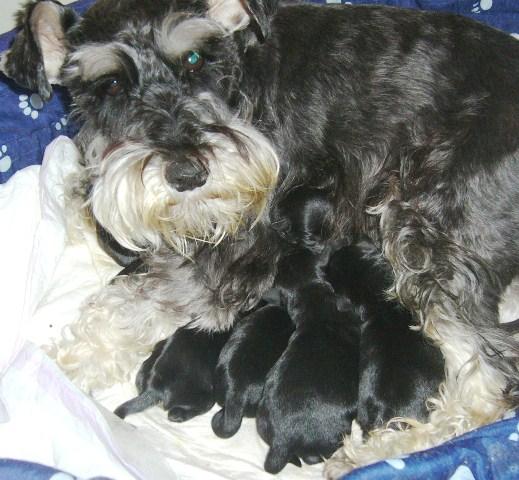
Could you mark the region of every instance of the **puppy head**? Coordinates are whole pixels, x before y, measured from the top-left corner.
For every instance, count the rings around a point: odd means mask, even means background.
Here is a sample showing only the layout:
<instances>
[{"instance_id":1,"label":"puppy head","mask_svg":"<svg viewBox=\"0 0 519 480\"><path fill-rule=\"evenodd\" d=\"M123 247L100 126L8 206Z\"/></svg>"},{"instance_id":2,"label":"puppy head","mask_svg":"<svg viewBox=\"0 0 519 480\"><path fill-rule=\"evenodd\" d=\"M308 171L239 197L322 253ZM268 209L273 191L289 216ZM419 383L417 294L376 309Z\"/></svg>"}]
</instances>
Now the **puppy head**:
<instances>
[{"instance_id":1,"label":"puppy head","mask_svg":"<svg viewBox=\"0 0 519 480\"><path fill-rule=\"evenodd\" d=\"M100 0L80 19L73 17L69 10L50 0L29 4L22 16L23 28L3 61L4 71L20 83L50 96L50 83L62 83L72 94L75 113L82 125L77 141L84 151L91 186L89 201L96 220L122 245L130 249L157 248L165 243L183 253L192 239L216 243L226 236L249 227L259 218L277 180L278 159L268 140L251 125L247 107L249 103L240 91L243 58L245 51L268 36L269 17L275 5L255 1L248 3L237 0L213 0L175 3L164 0ZM31 62L27 69L18 57L24 49L31 52ZM35 75L38 81L30 83L27 79Z\"/></svg>"}]
</instances>

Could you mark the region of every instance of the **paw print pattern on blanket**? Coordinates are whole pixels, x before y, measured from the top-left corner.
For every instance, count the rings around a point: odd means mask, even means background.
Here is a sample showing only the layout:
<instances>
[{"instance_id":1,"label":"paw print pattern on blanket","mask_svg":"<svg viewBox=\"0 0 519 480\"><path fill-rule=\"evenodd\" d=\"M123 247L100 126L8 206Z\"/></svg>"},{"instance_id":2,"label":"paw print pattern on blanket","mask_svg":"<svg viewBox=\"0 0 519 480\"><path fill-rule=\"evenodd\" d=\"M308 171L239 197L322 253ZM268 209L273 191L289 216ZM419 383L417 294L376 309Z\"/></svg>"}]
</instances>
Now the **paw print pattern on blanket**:
<instances>
[{"instance_id":1,"label":"paw print pattern on blanket","mask_svg":"<svg viewBox=\"0 0 519 480\"><path fill-rule=\"evenodd\" d=\"M481 13L482 11L486 11L491 9L493 5L493 0L476 0L473 4L472 8L472 12L475 13Z\"/></svg>"},{"instance_id":2,"label":"paw print pattern on blanket","mask_svg":"<svg viewBox=\"0 0 519 480\"><path fill-rule=\"evenodd\" d=\"M62 117L54 126L55 130L60 131L67 125L68 121L66 117Z\"/></svg>"},{"instance_id":3,"label":"paw print pattern on blanket","mask_svg":"<svg viewBox=\"0 0 519 480\"><path fill-rule=\"evenodd\" d=\"M19 108L23 111L24 115L29 116L36 121L39 115L39 110L43 109L44 103L42 99L39 94L34 93L29 96L24 94L19 96L20 103L19 104Z\"/></svg>"},{"instance_id":4,"label":"paw print pattern on blanket","mask_svg":"<svg viewBox=\"0 0 519 480\"><path fill-rule=\"evenodd\" d=\"M11 167L12 163L12 159L11 158L7 153L7 146L3 144L0 148L0 173L4 173L8 171Z\"/></svg>"},{"instance_id":5,"label":"paw print pattern on blanket","mask_svg":"<svg viewBox=\"0 0 519 480\"><path fill-rule=\"evenodd\" d=\"M511 441L515 442L519 442L519 422L516 427L516 429L517 431L510 434L508 438Z\"/></svg>"},{"instance_id":6,"label":"paw print pattern on blanket","mask_svg":"<svg viewBox=\"0 0 519 480\"><path fill-rule=\"evenodd\" d=\"M402 470L406 467L405 462L402 458L391 458L393 459L389 459L385 460L385 462L395 469L398 470Z\"/></svg>"},{"instance_id":7,"label":"paw print pattern on blanket","mask_svg":"<svg viewBox=\"0 0 519 480\"><path fill-rule=\"evenodd\" d=\"M471 470L467 466L463 465L460 465L456 470L449 480L475 480L475 478Z\"/></svg>"}]
</instances>

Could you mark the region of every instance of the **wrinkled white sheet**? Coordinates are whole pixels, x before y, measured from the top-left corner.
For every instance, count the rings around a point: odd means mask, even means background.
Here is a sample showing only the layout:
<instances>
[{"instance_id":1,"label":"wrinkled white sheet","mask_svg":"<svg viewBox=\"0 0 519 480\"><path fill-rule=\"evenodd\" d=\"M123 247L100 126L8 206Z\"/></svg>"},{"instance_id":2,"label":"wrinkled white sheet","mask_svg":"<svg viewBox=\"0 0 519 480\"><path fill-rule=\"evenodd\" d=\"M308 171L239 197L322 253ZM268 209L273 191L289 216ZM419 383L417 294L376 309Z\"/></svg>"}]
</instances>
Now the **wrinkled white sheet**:
<instances>
[{"instance_id":1,"label":"wrinkled white sheet","mask_svg":"<svg viewBox=\"0 0 519 480\"><path fill-rule=\"evenodd\" d=\"M0 188L0 304L1 308L0 363L0 456L33 461L56 467L82 477L104 475L115 479L174 480L196 479L213 480L233 479L248 480L273 479L261 468L267 450L255 431L254 421L246 418L239 433L229 440L218 439L211 431L209 422L214 411L182 424L174 424L167 421L165 412L157 407L130 417L125 423L110 413L115 407L135 394L133 385L120 385L98 394L94 401L73 386L38 346L59 334L61 327L77 318L79 305L119 269L97 247L92 237L71 246L67 241L63 192L63 179L77 168L78 153L70 139L59 137L47 149L42 167L34 166L19 172ZM321 479L321 465L299 469L289 464L277 478L281 480Z\"/></svg>"}]
</instances>

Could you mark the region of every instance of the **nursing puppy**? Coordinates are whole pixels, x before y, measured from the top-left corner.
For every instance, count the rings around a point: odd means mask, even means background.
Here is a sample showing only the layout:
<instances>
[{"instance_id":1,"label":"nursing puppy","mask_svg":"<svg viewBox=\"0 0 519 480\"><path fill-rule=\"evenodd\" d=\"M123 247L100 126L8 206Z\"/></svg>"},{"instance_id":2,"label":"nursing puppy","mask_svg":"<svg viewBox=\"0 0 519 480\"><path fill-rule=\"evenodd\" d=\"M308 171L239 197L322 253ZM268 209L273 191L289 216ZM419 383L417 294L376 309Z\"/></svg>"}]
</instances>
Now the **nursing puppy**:
<instances>
[{"instance_id":1,"label":"nursing puppy","mask_svg":"<svg viewBox=\"0 0 519 480\"><path fill-rule=\"evenodd\" d=\"M288 191L298 187L326 189L332 212L325 250L366 235L389 260L393 277L390 291L410 312L445 358L446 379L427 422L401 431L380 431L362 443L346 437L344 447L326 467L332 478L361 464L430 446L499 418L507 409L519 406L519 341L499 325L498 304L501 293L519 272L519 79L519 44L510 36L461 17L377 6L331 7L261 0L99 0L80 18L54 0L29 1L19 18L20 32L0 63L0 68L19 83L49 98L52 84L60 83L69 90L81 128L76 141L84 157L84 168L75 190L76 200L123 248L146 253L147 275L122 277L91 298L73 330L75 337L59 344L58 361L71 377L87 388L123 381L141 359L144 343L150 347L181 325L194 321L201 330L227 330L241 312L250 311L271 287L288 255L272 224L272 212ZM287 294L289 315L313 316L306 299L319 299L329 288L317 278ZM319 274L310 255L307 273Z\"/></svg>"},{"instance_id":2,"label":"nursing puppy","mask_svg":"<svg viewBox=\"0 0 519 480\"><path fill-rule=\"evenodd\" d=\"M270 447L264 465L265 470L270 473L279 473L288 462L300 465L299 458L308 464L317 463L330 456L338 447L345 433L349 432L356 414L358 390L358 323L354 314L343 313L335 318L324 318L319 321L298 324L285 351L268 374L259 406L256 419L258 433Z\"/></svg>"},{"instance_id":3,"label":"nursing puppy","mask_svg":"<svg viewBox=\"0 0 519 480\"><path fill-rule=\"evenodd\" d=\"M114 413L123 419L130 414L140 412L152 406L160 404L168 413L168 420L175 422L183 422L210 410L215 400L213 387L215 367L221 350L229 336L229 332L211 333L196 330L188 325L177 330L170 338L163 340L156 345L151 355L142 365L137 375L136 385L139 395L119 406Z\"/></svg>"},{"instance_id":4,"label":"nursing puppy","mask_svg":"<svg viewBox=\"0 0 519 480\"><path fill-rule=\"evenodd\" d=\"M294 326L285 309L276 305L264 305L252 313L237 321L231 335L220 354L216 368L214 389L216 401L223 408L212 418L212 428L216 435L223 438L228 438L237 432L244 416L249 417L254 417L261 399L267 374L284 351L294 330Z\"/></svg>"},{"instance_id":5,"label":"nursing puppy","mask_svg":"<svg viewBox=\"0 0 519 480\"><path fill-rule=\"evenodd\" d=\"M361 317L359 393L357 420L365 433L376 427L383 427L392 417L406 417L426 421L428 413L426 400L437 395L440 384L444 379L444 363L440 350L425 339L421 332L411 329L415 322L409 312L396 302L387 299L386 289L391 285L391 272L387 262L369 241L360 241L354 245L341 248L332 255L326 269L326 274L341 302L354 302Z\"/></svg>"},{"instance_id":6,"label":"nursing puppy","mask_svg":"<svg viewBox=\"0 0 519 480\"><path fill-rule=\"evenodd\" d=\"M337 297L325 274L325 269L330 253L325 240L328 236L327 219L332 211L332 205L324 190L297 188L288 193L272 212L273 223L284 243L285 257L280 263L275 283L280 291L281 303L286 309L296 327L283 354L268 373L256 419L258 433L270 447L264 465L266 472L277 473L289 462L300 465L300 459L309 464L317 463L330 456L337 448L345 433L349 431L357 410L359 346L359 320L352 308L338 310Z\"/></svg>"}]
</instances>

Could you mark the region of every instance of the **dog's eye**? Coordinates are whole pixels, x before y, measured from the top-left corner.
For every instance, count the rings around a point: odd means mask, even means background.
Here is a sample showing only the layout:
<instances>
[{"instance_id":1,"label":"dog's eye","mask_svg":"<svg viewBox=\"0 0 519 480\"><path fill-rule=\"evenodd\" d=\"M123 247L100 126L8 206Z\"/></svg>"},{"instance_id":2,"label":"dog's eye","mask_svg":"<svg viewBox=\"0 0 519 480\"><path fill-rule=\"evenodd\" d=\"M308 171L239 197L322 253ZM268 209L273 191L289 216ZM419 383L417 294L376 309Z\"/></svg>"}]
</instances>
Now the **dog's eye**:
<instances>
[{"instance_id":1,"label":"dog's eye","mask_svg":"<svg viewBox=\"0 0 519 480\"><path fill-rule=\"evenodd\" d=\"M105 90L108 95L112 96L116 96L120 94L123 90L123 85L121 81L119 79L115 78L110 78L105 84Z\"/></svg>"},{"instance_id":2,"label":"dog's eye","mask_svg":"<svg viewBox=\"0 0 519 480\"><path fill-rule=\"evenodd\" d=\"M205 61L203 57L199 52L195 51L189 51L183 56L182 61L183 67L190 72L194 72L199 70L204 65Z\"/></svg>"}]
</instances>

